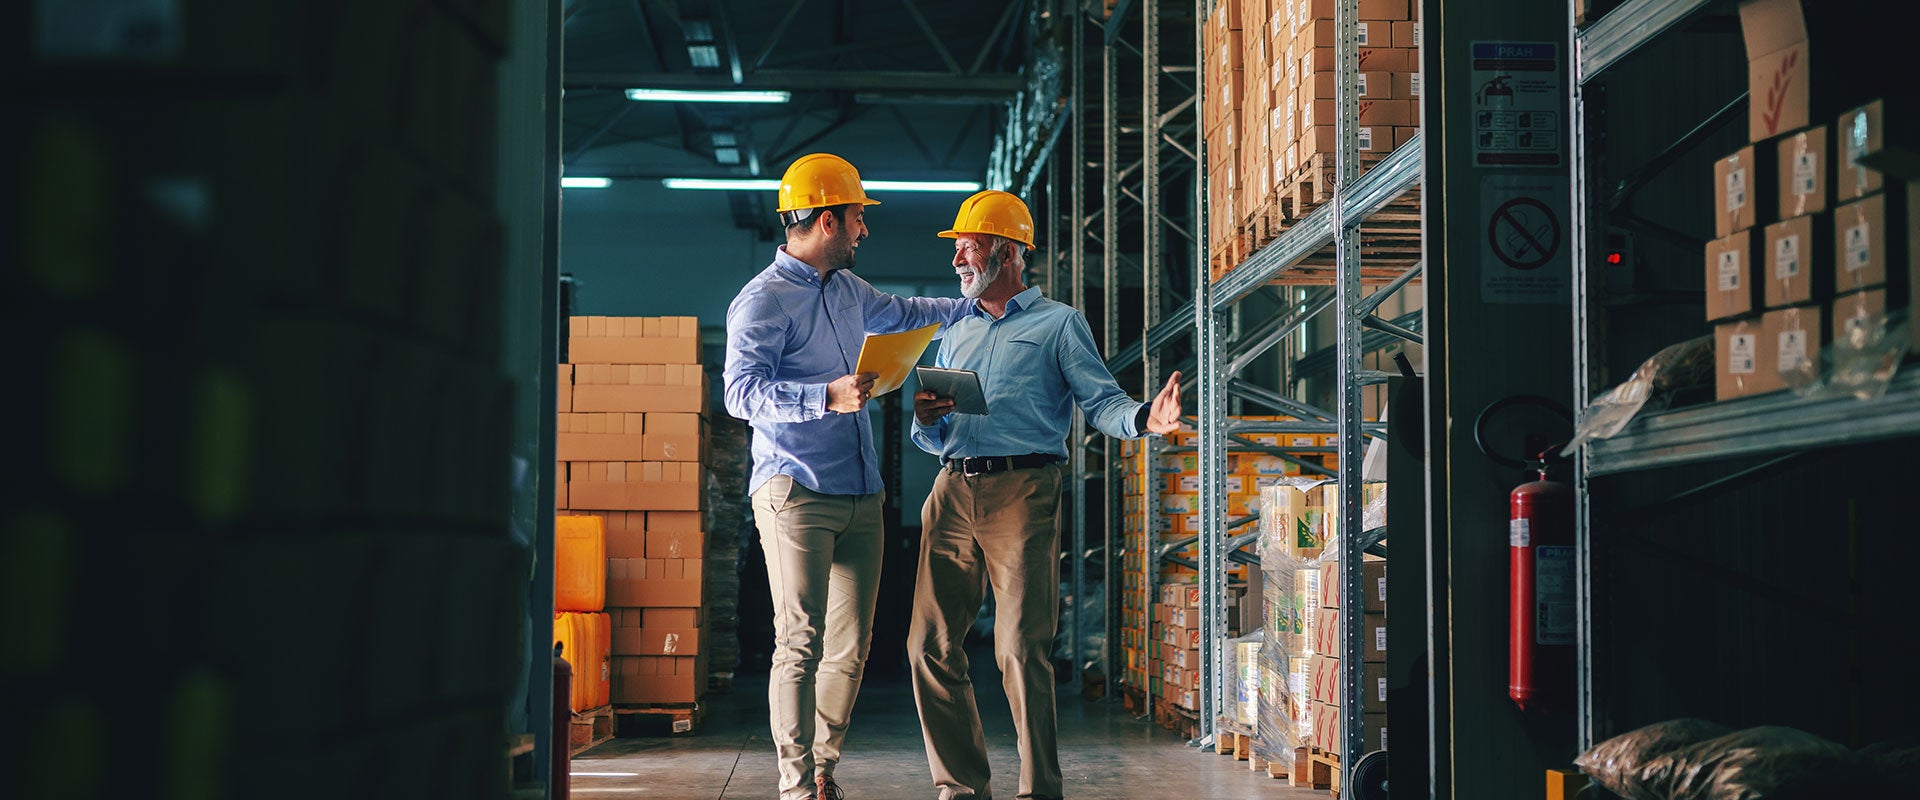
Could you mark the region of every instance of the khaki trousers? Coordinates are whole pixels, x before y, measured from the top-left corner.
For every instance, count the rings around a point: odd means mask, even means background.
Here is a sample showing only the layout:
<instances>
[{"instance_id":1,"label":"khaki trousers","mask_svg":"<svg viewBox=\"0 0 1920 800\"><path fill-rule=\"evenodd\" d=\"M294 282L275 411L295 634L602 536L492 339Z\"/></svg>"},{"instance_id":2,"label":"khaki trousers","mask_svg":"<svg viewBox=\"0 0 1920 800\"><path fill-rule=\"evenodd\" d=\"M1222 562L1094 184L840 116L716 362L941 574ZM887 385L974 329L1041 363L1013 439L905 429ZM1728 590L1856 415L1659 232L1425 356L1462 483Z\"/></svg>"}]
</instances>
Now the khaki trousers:
<instances>
[{"instance_id":1,"label":"khaki trousers","mask_svg":"<svg viewBox=\"0 0 1920 800\"><path fill-rule=\"evenodd\" d=\"M994 649L1015 724L1021 767L1018 798L1048 798L1062 795L1051 653L1058 618L1058 513L1062 468L1053 465L970 477L942 469L923 509L923 532L908 647L915 694L932 775L941 798L991 798L989 761L963 643L990 586L996 602Z\"/></svg>"},{"instance_id":2,"label":"khaki trousers","mask_svg":"<svg viewBox=\"0 0 1920 800\"><path fill-rule=\"evenodd\" d=\"M831 775L840 755L868 653L880 574L883 536L882 495L827 495L813 492L786 475L775 476L753 494L753 508L766 561L774 613L775 646L769 683L770 727L778 761L780 797L784 800L809 800L813 795L816 774Z\"/></svg>"}]
</instances>

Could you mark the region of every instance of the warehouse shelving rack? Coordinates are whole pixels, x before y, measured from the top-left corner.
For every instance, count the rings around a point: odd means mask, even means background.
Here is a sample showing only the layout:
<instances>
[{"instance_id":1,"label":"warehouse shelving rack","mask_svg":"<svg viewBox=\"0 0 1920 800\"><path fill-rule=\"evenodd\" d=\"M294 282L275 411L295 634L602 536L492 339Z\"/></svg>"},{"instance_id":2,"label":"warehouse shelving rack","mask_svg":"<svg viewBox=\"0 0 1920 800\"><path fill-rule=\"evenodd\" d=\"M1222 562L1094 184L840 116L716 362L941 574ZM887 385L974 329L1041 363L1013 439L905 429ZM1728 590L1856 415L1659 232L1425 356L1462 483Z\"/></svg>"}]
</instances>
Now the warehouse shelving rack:
<instances>
[{"instance_id":1,"label":"warehouse shelving rack","mask_svg":"<svg viewBox=\"0 0 1920 800\"><path fill-rule=\"evenodd\" d=\"M1851 399L1809 400L1783 392L1645 414L1613 438L1592 442L1575 457L1576 589L1576 671L1578 746L1584 751L1602 738L1601 719L1607 699L1597 690L1595 678L1595 607L1592 479L1678 465L1703 464L1920 434L1920 376L1910 369L1899 374L1882 397L1872 401ZM1602 312L1602 277L1592 267L1606 222L1595 166L1603 131L1591 116L1589 86L1633 51L1665 35L1712 0L1628 0L1586 26L1572 26L1568 41L1575 56L1570 107L1572 149L1574 398L1586 399L1607 388L1596 380L1605 362L1605 338L1596 334ZM1570 0L1576 14L1581 0Z\"/></svg>"},{"instance_id":2,"label":"warehouse shelving rack","mask_svg":"<svg viewBox=\"0 0 1920 800\"><path fill-rule=\"evenodd\" d=\"M1384 435L1385 424L1362 422L1360 389L1387 377L1361 368L1361 353L1380 346L1379 334L1421 343L1417 314L1389 321L1374 315L1380 303L1420 276L1418 264L1366 295L1360 279L1360 223L1421 183L1423 140L1418 135L1360 176L1357 129L1357 0L1338 3L1338 184L1331 199L1216 281L1208 272L1205 169L1196 169L1190 230L1162 213L1165 152L1200 166L1208 158L1199 114L1207 88L1199 66L1162 64L1162 1L1118 0L1104 21L1083 22L1086 3L1069 8L1069 87L1064 148L1044 147L1049 212L1061 177L1067 182L1066 232L1055 229L1055 213L1047 213L1042 236L1055 247L1043 269L1049 286L1064 283L1072 304L1085 309L1090 257L1098 257L1103 295L1103 340L1112 372L1141 367L1145 392L1157 391L1169 347L1193 337L1195 357L1178 365L1198 433L1198 447L1171 447L1149 438L1141 443L1149 466L1163 453L1199 452L1202 475L1200 515L1206 535L1164 539L1149 530L1137 576L1151 599L1161 562L1190 566L1201 575L1202 689L1196 747L1212 744L1216 712L1224 707L1227 564L1258 539L1252 532L1232 535L1254 519L1228 520L1223 490L1227 450L1240 448L1286 455L1245 438L1263 432L1338 434L1341 531L1362 530L1361 469L1366 438ZM1336 409L1322 409L1233 377L1329 309L1336 313ZM1070 449L1075 509L1085 509L1087 483L1096 467L1106 474L1107 523L1097 546L1088 542L1085 514L1074 514L1071 538L1073 596L1084 597L1087 561L1100 558L1105 576L1119 576L1125 560L1117 532L1123 521L1119 444L1103 437L1097 447L1076 414ZM1237 306L1330 245L1336 250L1337 284L1285 300L1285 312L1240 329ZM1145 311L1137 339L1121 330L1118 308L1122 261L1117 242L1122 221L1143 225L1139 267L1145 290ZM1193 301L1161 315L1161 264L1168 229L1192 245ZM1118 677L1116 580L1105 580L1106 652L1080 653L1088 620L1075 613L1074 658L1082 668L1099 663L1109 677ZM1365 537L1343 536L1343 604L1357 604L1361 597L1359 565ZM1228 420L1228 396L1304 420L1278 423ZM1143 81L1139 107L1123 106L1118 89L1123 64L1137 56ZM1362 663L1361 615L1357 608L1345 608L1344 663ZM1139 115L1139 159L1123 164L1120 119L1131 109ZM1191 74L1191 91L1167 106L1159 77ZM1015 191L1031 186L1042 168L1032 160L1000 182ZM1357 711L1344 725L1347 753L1361 754L1364 734ZM1344 708L1361 709L1361 673L1353 669L1346 678ZM1213 0L1194 0L1194 53ZM1099 48L1099 84L1088 88L1087 47ZM1086 147L1096 123L1080 110L1099 108L1097 154ZM1137 48L1122 36L1136 13L1141 34ZM1121 190L1120 182L1136 173L1143 179L1139 195ZM1087 183L1102 187L1097 210L1088 211ZM1151 517L1153 498L1148 492L1139 511ZM1198 544L1197 562L1177 554ZM1103 41L1085 41L1091 28ZM1191 114L1187 129L1174 121Z\"/></svg>"},{"instance_id":3,"label":"warehouse shelving rack","mask_svg":"<svg viewBox=\"0 0 1920 800\"><path fill-rule=\"evenodd\" d=\"M1200 518L1205 535L1167 542L1151 540L1144 577L1150 586L1158 564L1197 538L1201 595L1202 682L1198 745L1210 745L1225 691L1226 569L1231 553L1255 542L1257 535L1229 535L1250 520L1228 520L1223 488L1229 447L1255 447L1243 434L1262 432L1317 432L1339 434L1340 530L1362 530L1362 493L1358 491L1365 437L1384 434L1384 425L1362 423L1360 389L1385 377L1361 370L1363 326L1418 342L1417 319L1395 324L1373 315L1379 304L1419 275L1418 265L1366 296L1361 293L1359 223L1420 183L1423 144L1418 135L1364 175L1359 175L1357 76L1357 1L1346 0L1337 6L1339 91L1337 128L1339 181L1332 198L1218 280L1210 280L1206 237L1194 237L1194 302L1158 320L1153 270L1147 268L1149 313L1138 342L1116 348L1113 314L1108 316L1109 368L1144 363L1147 391L1156 389L1162 349L1192 333L1199 369L1189 372L1198 394L1195 417L1201 472ZM1323 410L1231 377L1329 308L1337 315L1336 410ZM1336 287L1312 291L1288 313L1263 321L1229 340L1235 306L1330 244L1336 249ZM1361 754L1364 734L1357 710L1362 707L1360 670L1350 670L1345 682L1346 753ZM1343 536L1343 604L1356 604L1362 597L1359 568L1364 536ZM1284 423L1228 421L1228 395L1310 421ZM1346 664L1362 663L1361 616L1356 608L1346 608L1343 657ZM1156 218L1157 161L1148 160L1146 219ZM1145 54L1149 76L1157 63L1154 15L1148 14ZM1206 230L1204 176L1196 182L1195 230ZM1146 142L1159 141L1158 114L1147 113ZM1157 225L1148 225L1147 265L1155 263ZM1191 157L1206 162L1204 137L1196 129ZM1194 15L1204 21L1213 3L1196 0ZM1111 208L1113 163L1102 163ZM1152 80L1148 81L1147 108L1157 109ZM1110 297L1115 264L1110 254L1106 262ZM1112 218L1102 214L1107 241L1112 241ZM1169 451L1148 442L1146 458ZM1196 71L1196 93L1203 98L1207 90ZM1113 19L1120 20L1128 3L1121 2ZM1350 771L1358 757L1346 759L1343 768Z\"/></svg>"}]
</instances>

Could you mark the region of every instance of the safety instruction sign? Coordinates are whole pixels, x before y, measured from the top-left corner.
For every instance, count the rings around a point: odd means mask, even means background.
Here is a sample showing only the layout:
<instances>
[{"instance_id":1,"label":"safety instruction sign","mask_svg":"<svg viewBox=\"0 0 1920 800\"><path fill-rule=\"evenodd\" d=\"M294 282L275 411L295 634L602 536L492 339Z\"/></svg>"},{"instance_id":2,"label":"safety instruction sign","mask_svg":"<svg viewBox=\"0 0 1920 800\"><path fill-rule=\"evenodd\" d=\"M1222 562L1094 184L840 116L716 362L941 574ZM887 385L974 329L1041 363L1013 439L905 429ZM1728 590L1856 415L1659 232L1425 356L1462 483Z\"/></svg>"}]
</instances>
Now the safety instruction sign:
<instances>
[{"instance_id":1,"label":"safety instruction sign","mask_svg":"<svg viewBox=\"0 0 1920 800\"><path fill-rule=\"evenodd\" d=\"M1482 301L1488 303L1529 304L1571 303L1569 184L1564 176L1547 175L1537 176L1502 175L1483 178L1481 202L1481 271Z\"/></svg>"},{"instance_id":2,"label":"safety instruction sign","mask_svg":"<svg viewBox=\"0 0 1920 800\"><path fill-rule=\"evenodd\" d=\"M1561 46L1555 43L1527 42L1473 42L1471 80L1474 115L1473 151L1477 167L1560 167L1565 136L1566 99L1561 90Z\"/></svg>"}]
</instances>

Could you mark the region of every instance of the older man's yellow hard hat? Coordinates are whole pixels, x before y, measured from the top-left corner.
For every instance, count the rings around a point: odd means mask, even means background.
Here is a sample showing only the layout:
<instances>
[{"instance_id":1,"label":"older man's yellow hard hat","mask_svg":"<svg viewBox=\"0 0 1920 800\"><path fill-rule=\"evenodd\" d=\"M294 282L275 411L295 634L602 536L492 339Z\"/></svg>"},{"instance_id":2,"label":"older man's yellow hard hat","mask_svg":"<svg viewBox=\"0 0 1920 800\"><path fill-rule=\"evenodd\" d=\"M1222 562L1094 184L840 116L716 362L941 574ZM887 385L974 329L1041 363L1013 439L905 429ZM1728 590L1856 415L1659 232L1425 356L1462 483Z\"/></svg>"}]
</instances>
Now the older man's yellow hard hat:
<instances>
[{"instance_id":1,"label":"older man's yellow hard hat","mask_svg":"<svg viewBox=\"0 0 1920 800\"><path fill-rule=\"evenodd\" d=\"M995 190L986 190L974 194L961 204L951 229L936 234L943 238L956 238L963 233L993 234L1012 239L1030 248L1034 247L1034 222L1026 204L1013 194Z\"/></svg>"}]
</instances>

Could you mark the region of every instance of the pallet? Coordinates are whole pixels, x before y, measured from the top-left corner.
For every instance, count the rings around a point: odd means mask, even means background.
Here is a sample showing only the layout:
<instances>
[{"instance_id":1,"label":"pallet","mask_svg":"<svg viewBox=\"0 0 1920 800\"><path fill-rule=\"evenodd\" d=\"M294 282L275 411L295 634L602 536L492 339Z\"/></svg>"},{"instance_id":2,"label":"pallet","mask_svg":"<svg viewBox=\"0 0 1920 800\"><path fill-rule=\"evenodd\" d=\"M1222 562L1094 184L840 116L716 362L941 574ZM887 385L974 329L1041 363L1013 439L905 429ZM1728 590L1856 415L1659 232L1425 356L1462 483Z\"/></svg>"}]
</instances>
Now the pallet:
<instances>
[{"instance_id":1,"label":"pallet","mask_svg":"<svg viewBox=\"0 0 1920 800\"><path fill-rule=\"evenodd\" d=\"M612 738L614 733L614 723L611 705L573 713L569 731L569 755L575 756Z\"/></svg>"},{"instance_id":2,"label":"pallet","mask_svg":"<svg viewBox=\"0 0 1920 800\"><path fill-rule=\"evenodd\" d=\"M672 734L692 733L699 728L704 719L705 707L701 702L688 703L615 705L612 712L630 723L649 721L665 723Z\"/></svg>"},{"instance_id":3,"label":"pallet","mask_svg":"<svg viewBox=\"0 0 1920 800\"><path fill-rule=\"evenodd\" d=\"M1316 748L1303 746L1295 748L1290 783L1294 787L1317 789L1332 789L1339 773L1338 758Z\"/></svg>"},{"instance_id":4,"label":"pallet","mask_svg":"<svg viewBox=\"0 0 1920 800\"><path fill-rule=\"evenodd\" d=\"M1119 687L1119 692L1124 708L1129 715L1137 717L1146 716L1150 711L1151 706L1144 691L1137 687L1128 684L1124 684Z\"/></svg>"}]
</instances>

